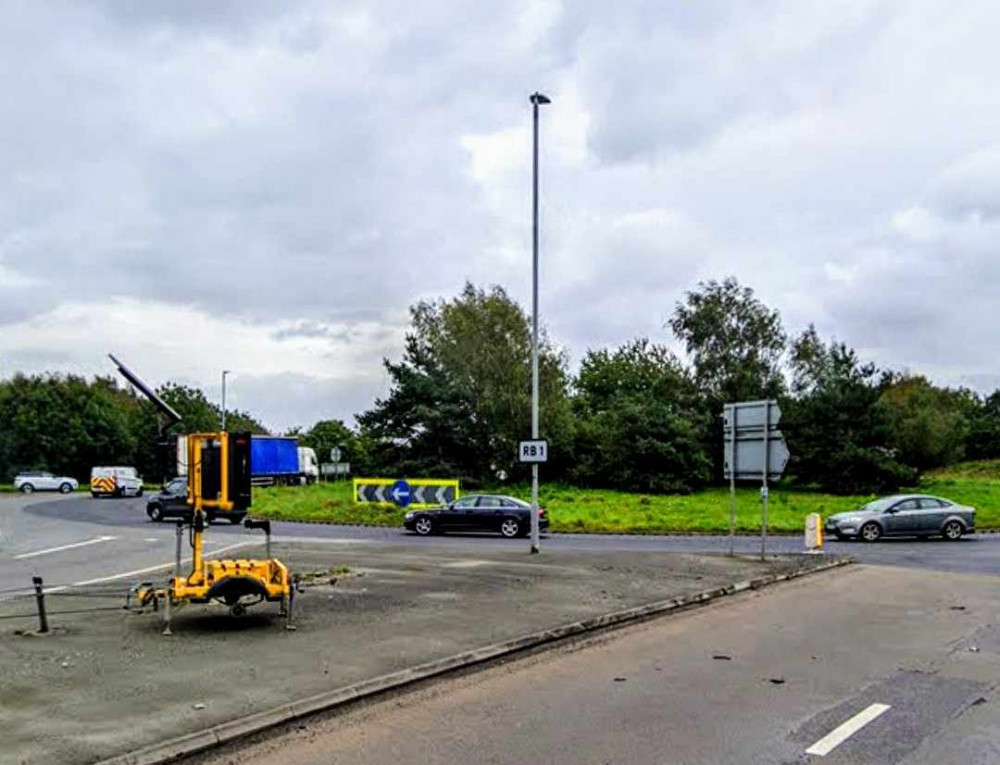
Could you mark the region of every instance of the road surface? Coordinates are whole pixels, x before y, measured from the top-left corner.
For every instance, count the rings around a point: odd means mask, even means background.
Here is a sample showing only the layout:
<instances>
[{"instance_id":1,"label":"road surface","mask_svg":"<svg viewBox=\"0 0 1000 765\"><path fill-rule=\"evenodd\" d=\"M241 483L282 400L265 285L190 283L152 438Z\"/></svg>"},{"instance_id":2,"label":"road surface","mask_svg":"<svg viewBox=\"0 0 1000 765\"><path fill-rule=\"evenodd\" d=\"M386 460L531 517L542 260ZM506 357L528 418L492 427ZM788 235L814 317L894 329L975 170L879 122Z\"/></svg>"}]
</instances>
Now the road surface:
<instances>
[{"instance_id":1,"label":"road surface","mask_svg":"<svg viewBox=\"0 0 1000 765\"><path fill-rule=\"evenodd\" d=\"M49 587L104 581L123 581L123 585L170 566L175 554L175 526L171 523L152 523L144 516L145 499L95 499L85 496L46 496L37 494L27 498L18 495L0 496L0 598L10 591L29 589L32 576L41 575ZM862 562L966 573L1000 574L1000 535L982 535L951 544L942 540L887 540L877 544L827 542L827 552L850 554ZM418 543L470 550L527 545L524 540L505 540L493 535L455 534L419 539L399 529L288 523L278 523L273 526L275 540L323 539L332 543L393 545ZM611 549L689 552L722 552L728 549L728 539L715 536L653 536L550 534L543 541L543 549ZM206 536L206 551L218 554L252 549L262 543L262 534L222 523L214 525ZM768 550L775 552L801 552L801 537L770 537ZM758 537L738 537L737 552L758 553L761 544Z\"/></svg>"},{"instance_id":2,"label":"road surface","mask_svg":"<svg viewBox=\"0 0 1000 765\"><path fill-rule=\"evenodd\" d=\"M994 692L1000 677L1000 628L995 621L1000 602L995 577L876 566L853 566L670 618L666 618L455 680L345 714L301 723L291 731L244 748L216 753L200 762L283 765L499 763L709 765L983 765L1000 762L1000 705Z\"/></svg>"}]
</instances>

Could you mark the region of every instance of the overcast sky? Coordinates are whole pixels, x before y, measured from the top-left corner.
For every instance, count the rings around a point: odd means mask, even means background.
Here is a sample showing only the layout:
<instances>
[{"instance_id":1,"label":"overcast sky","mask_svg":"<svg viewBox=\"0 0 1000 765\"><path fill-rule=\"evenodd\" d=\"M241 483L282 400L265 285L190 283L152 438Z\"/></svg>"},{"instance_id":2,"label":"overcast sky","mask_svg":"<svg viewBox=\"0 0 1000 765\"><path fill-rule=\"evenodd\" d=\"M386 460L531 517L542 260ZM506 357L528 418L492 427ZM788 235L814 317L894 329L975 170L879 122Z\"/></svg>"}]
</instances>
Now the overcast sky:
<instances>
[{"instance_id":1,"label":"overcast sky","mask_svg":"<svg viewBox=\"0 0 1000 765\"><path fill-rule=\"evenodd\" d=\"M628 2L282 2L262 1L74 2L5 0L0 35L4 95L0 108L0 376L43 371L110 374L109 350L157 385L169 379L199 386L217 397L221 369L230 369L230 404L253 411L274 429L352 415L388 391L380 359L399 356L411 302L456 293L465 281L501 284L526 305L530 292L530 94L538 88L554 101L542 114L542 314L551 334L577 362L587 348L615 344L641 334L667 342L666 322L676 301L701 280L735 275L781 313L791 333L814 321L822 334L847 341L869 360L985 391L999 385L1000 99L998 94L1000 3L911 0Z\"/></svg>"}]
</instances>

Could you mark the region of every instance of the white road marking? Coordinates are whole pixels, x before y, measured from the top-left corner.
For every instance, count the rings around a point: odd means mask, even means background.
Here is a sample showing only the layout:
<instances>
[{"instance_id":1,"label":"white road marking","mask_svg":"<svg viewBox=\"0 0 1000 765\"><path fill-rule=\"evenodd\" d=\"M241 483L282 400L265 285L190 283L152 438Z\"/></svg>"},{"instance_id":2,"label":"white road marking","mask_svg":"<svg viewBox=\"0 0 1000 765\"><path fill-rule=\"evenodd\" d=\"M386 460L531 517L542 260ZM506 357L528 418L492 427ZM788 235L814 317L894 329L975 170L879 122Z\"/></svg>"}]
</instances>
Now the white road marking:
<instances>
[{"instance_id":1,"label":"white road marking","mask_svg":"<svg viewBox=\"0 0 1000 765\"><path fill-rule=\"evenodd\" d=\"M476 567L494 565L494 562L485 560L465 560L453 562L443 564L442 567L447 568L472 568Z\"/></svg>"},{"instance_id":2,"label":"white road marking","mask_svg":"<svg viewBox=\"0 0 1000 765\"><path fill-rule=\"evenodd\" d=\"M175 564L172 562L104 577L81 581L73 583L72 587L79 587L127 578L156 571L173 567ZM239 548L256 545L256 542L241 542L212 551L210 555L214 557L222 553ZM182 558L182 563L190 561L190 557Z\"/></svg>"},{"instance_id":3,"label":"white road marking","mask_svg":"<svg viewBox=\"0 0 1000 765\"><path fill-rule=\"evenodd\" d=\"M851 718L836 728L824 737L805 750L806 754L825 756L851 736L865 726L876 719L890 709L890 705L874 703Z\"/></svg>"},{"instance_id":4,"label":"white road marking","mask_svg":"<svg viewBox=\"0 0 1000 765\"><path fill-rule=\"evenodd\" d=\"M329 544L338 545L336 544L350 545L354 544L361 545L372 545L377 544L377 541L372 539L352 538L316 538L289 536L283 536L279 537L272 537L272 542L281 544L290 543Z\"/></svg>"},{"instance_id":5,"label":"white road marking","mask_svg":"<svg viewBox=\"0 0 1000 765\"><path fill-rule=\"evenodd\" d=\"M103 542L116 540L118 537L110 536L102 536L81 542L64 545L14 556L15 559L25 559L91 545Z\"/></svg>"}]
</instances>

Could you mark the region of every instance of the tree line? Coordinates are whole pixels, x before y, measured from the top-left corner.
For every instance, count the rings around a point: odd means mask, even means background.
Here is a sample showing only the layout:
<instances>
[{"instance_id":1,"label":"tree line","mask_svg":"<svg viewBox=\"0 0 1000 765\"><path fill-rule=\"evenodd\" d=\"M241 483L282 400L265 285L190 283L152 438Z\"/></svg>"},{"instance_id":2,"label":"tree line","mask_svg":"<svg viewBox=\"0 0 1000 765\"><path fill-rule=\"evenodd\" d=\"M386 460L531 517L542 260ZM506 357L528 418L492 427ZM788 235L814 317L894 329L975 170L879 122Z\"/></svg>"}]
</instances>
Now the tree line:
<instances>
[{"instance_id":1,"label":"tree line","mask_svg":"<svg viewBox=\"0 0 1000 765\"><path fill-rule=\"evenodd\" d=\"M784 411L781 426L792 455L786 474L795 483L840 493L884 492L915 483L922 472L962 460L1000 457L1000 390L985 397L967 389L936 386L923 376L878 368L842 342L822 338L812 325L794 338L787 335L778 312L764 304L751 289L732 278L701 283L677 304L660 340L638 337L617 347L587 351L574 374L565 351L542 331L539 351L541 436L551 444L544 478L584 486L647 492L689 492L722 480L722 406L727 402L775 397ZM526 312L499 286L482 289L468 283L455 298L420 302L411 308L411 323L401 359L384 361L391 392L356 417L356 428L332 418L289 432L324 458L337 445L356 474L459 477L471 488L523 481L529 473L516 459L516 445L530 433L531 369L531 324ZM92 465L133 464L146 476L159 476L170 456L152 446L177 433L218 429L221 412L200 390L171 383L157 390L185 419L161 433L154 407L114 379L53 375L16 376L0 383L0 480L21 469L47 469L87 480ZM229 429L267 433L263 425L248 412L226 412ZM683 355L670 351L668 331Z\"/></svg>"}]
</instances>

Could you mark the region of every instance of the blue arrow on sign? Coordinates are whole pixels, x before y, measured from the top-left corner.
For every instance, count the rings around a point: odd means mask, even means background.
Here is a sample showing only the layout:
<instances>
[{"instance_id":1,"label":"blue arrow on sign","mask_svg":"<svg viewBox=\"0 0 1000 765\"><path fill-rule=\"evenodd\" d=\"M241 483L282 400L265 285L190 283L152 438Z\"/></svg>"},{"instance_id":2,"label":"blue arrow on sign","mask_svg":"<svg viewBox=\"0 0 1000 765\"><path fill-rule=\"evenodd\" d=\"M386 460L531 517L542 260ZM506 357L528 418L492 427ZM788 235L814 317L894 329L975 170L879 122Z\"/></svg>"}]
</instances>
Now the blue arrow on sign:
<instances>
[{"instance_id":1,"label":"blue arrow on sign","mask_svg":"<svg viewBox=\"0 0 1000 765\"><path fill-rule=\"evenodd\" d=\"M390 490L390 495L395 504L401 507L406 507L410 504L412 495L411 488L407 481L400 479L393 484Z\"/></svg>"}]
</instances>

